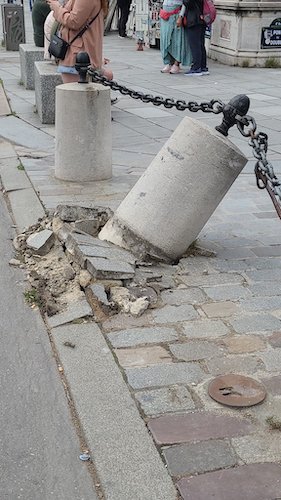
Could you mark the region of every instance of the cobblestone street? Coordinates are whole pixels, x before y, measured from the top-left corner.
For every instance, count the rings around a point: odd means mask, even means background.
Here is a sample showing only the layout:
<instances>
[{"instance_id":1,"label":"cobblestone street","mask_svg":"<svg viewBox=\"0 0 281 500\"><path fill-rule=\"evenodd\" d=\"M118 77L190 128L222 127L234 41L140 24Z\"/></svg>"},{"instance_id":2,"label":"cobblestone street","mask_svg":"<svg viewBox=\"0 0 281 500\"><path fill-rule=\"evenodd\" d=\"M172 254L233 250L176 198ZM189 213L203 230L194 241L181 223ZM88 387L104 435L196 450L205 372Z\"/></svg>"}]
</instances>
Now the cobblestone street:
<instances>
[{"instance_id":1,"label":"cobblestone street","mask_svg":"<svg viewBox=\"0 0 281 500\"><path fill-rule=\"evenodd\" d=\"M127 397L132 399L179 493L182 500L278 500L281 496L281 277L281 223L266 191L257 190L251 149L236 127L230 130L230 138L250 160L202 231L197 242L197 249L174 265L153 264L146 267L158 302L138 318L121 312L94 325L94 335L90 330L92 323L80 326L90 338L81 369L78 357L75 365L78 372L70 372L70 352L62 346L62 341L75 339L74 325L50 325L74 398L78 395L77 378L79 370L92 371L90 351L101 354L109 347L114 365L127 387ZM118 101L112 108L113 152L113 178L108 181L84 184L59 181L54 176L54 126L42 125L34 109L34 92L19 86L20 72L18 53L9 53L2 50L0 54L0 74L14 115L1 117L0 174L5 186L6 165L18 156L33 187L45 209L50 210L63 203L91 203L115 210L177 126L185 113L141 103L128 97L118 95ZM259 129L269 135L268 157L274 167L276 175L281 177L281 69L228 67L209 61L210 76L188 80L182 73L177 75L161 74L161 59L159 51L145 48L143 52L137 52L135 40L119 39L114 32L104 39L105 56L110 58L115 80L131 88L161 96L200 102L218 98L225 102L237 94L246 93L251 101L249 114L255 117ZM213 377L225 374L237 374L249 376L263 383L267 392L266 399L258 405L246 408L230 408L215 402L208 394L208 386ZM117 435L116 428L111 431L109 422L116 416L104 412L104 429L92 431L102 444L109 434L108 454L118 463L118 455L110 447ZM199 112L188 115L213 127L221 122L220 117ZM102 483L109 481L104 460L99 459L99 445L93 451ZM135 500L164 500L164 495L142 496L142 489L136 478ZM22 209L13 198L20 192L12 189L10 203L20 219ZM130 418L120 426L120 441L131 438L126 428ZM107 496L105 487L105 498L129 500L129 496L118 491ZM98 383L111 387L113 401L115 370L107 381ZM84 414L83 399L78 397L78 413ZM15 153L7 152L6 140L12 142ZM95 389L87 387L85 401ZM280 418L280 427L276 428L270 423ZM165 498L173 500L173 489ZM123 409L121 401L119 410L121 419ZM86 416L82 424L87 429Z\"/></svg>"}]
</instances>

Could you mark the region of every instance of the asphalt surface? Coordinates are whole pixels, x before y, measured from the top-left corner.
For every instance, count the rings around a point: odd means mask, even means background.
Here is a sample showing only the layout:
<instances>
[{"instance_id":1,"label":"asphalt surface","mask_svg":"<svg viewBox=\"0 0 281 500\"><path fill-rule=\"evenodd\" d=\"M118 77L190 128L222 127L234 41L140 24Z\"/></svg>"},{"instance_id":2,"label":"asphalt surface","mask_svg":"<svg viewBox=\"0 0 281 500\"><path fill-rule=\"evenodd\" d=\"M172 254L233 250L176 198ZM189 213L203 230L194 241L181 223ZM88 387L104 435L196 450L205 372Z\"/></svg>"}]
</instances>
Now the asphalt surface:
<instances>
[{"instance_id":1,"label":"asphalt surface","mask_svg":"<svg viewBox=\"0 0 281 500\"><path fill-rule=\"evenodd\" d=\"M26 285L22 271L7 264L13 256L11 220L0 192L0 368L0 387L1 393L0 416L0 500L14 500L18 499L31 500L93 500L97 499L92 480L85 463L79 460L80 451L78 438L73 424L63 388L52 352L46 329L39 313L26 305L23 294Z\"/></svg>"}]
</instances>

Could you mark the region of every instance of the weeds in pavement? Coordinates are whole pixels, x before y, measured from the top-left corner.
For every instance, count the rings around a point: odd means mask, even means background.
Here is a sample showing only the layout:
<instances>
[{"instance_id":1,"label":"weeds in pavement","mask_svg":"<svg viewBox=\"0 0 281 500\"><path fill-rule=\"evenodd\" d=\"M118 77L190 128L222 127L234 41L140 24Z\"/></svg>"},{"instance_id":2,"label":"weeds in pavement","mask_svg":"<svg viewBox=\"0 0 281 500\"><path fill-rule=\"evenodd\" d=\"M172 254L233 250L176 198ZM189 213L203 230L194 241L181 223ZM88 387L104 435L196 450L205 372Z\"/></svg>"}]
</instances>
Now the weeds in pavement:
<instances>
[{"instance_id":1,"label":"weeds in pavement","mask_svg":"<svg viewBox=\"0 0 281 500\"><path fill-rule=\"evenodd\" d=\"M32 306L36 306L35 305L39 307L42 305L41 302L40 298L36 289L34 288L29 289L31 290L27 290L24 292L24 296L27 303Z\"/></svg>"},{"instance_id":2,"label":"weeds in pavement","mask_svg":"<svg viewBox=\"0 0 281 500\"><path fill-rule=\"evenodd\" d=\"M246 59L242 61L242 67L247 68L250 66L250 62L249 59Z\"/></svg>"},{"instance_id":3,"label":"weeds in pavement","mask_svg":"<svg viewBox=\"0 0 281 500\"><path fill-rule=\"evenodd\" d=\"M22 163L21 162L17 165L17 169L21 171L24 171L25 169Z\"/></svg>"},{"instance_id":4,"label":"weeds in pavement","mask_svg":"<svg viewBox=\"0 0 281 500\"><path fill-rule=\"evenodd\" d=\"M280 63L278 59L274 57L269 57L265 62L265 68L280 68Z\"/></svg>"}]
</instances>

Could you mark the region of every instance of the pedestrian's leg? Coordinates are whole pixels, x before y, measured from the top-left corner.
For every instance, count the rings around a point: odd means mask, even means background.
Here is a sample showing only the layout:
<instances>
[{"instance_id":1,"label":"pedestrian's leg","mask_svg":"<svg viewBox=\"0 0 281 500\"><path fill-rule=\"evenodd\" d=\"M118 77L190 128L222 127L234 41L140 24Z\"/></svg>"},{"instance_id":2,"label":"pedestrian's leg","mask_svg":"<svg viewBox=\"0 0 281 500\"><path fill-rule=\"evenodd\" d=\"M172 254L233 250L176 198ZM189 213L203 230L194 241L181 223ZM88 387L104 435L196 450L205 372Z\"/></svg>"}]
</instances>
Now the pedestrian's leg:
<instances>
[{"instance_id":1,"label":"pedestrian's leg","mask_svg":"<svg viewBox=\"0 0 281 500\"><path fill-rule=\"evenodd\" d=\"M201 48L201 69L206 69L207 67L207 60L205 44L205 26L202 25L201 30L201 44L200 42Z\"/></svg>"},{"instance_id":2,"label":"pedestrian's leg","mask_svg":"<svg viewBox=\"0 0 281 500\"><path fill-rule=\"evenodd\" d=\"M202 52L200 40L201 34L201 26L199 25L198 25L188 28L187 29L187 36L190 47L190 48L192 55L192 61L193 59L192 69L193 71L197 71L201 69L201 64Z\"/></svg>"},{"instance_id":3,"label":"pedestrian's leg","mask_svg":"<svg viewBox=\"0 0 281 500\"><path fill-rule=\"evenodd\" d=\"M78 82L79 80L79 75L66 73L62 73L62 79L63 83L71 83Z\"/></svg>"}]
</instances>

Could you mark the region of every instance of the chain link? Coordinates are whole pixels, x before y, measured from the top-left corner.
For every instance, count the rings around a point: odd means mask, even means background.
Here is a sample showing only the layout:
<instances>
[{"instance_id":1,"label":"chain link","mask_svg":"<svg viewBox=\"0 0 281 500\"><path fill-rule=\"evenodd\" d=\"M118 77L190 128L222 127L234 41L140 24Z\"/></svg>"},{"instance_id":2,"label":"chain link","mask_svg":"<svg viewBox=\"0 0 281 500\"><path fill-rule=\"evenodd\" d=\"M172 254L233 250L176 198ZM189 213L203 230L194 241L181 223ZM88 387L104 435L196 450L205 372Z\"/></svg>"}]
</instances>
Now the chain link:
<instances>
[{"instance_id":1,"label":"chain link","mask_svg":"<svg viewBox=\"0 0 281 500\"><path fill-rule=\"evenodd\" d=\"M249 145L253 150L253 154L257 161L255 167L255 173L258 188L267 190L272 200L278 215L281 220L281 183L275 174L272 164L267 160L268 140L267 134L260 132L256 133L257 127L256 120L252 117L247 115L243 116L236 115L235 120L238 129L243 136L249 138ZM100 74L99 71L89 68L88 73L92 80L130 97L137 100L140 100L145 103L150 103L156 106L163 106L168 109L176 108L177 110L195 112L201 111L207 113L219 114L223 112L225 105L222 101L215 99L205 102L198 103L194 101L187 102L183 100L176 100L159 96L155 96L130 89L117 83L116 81L110 80Z\"/></svg>"}]
</instances>

